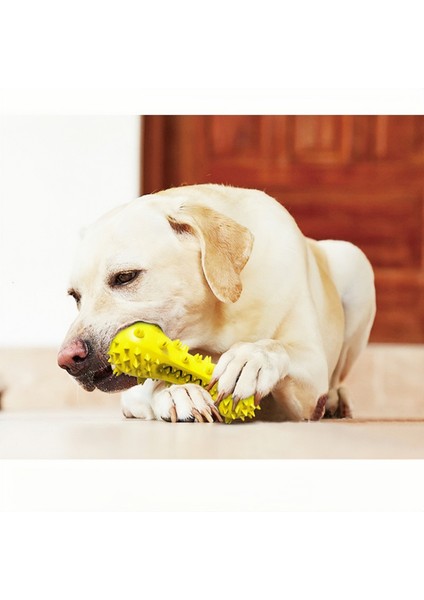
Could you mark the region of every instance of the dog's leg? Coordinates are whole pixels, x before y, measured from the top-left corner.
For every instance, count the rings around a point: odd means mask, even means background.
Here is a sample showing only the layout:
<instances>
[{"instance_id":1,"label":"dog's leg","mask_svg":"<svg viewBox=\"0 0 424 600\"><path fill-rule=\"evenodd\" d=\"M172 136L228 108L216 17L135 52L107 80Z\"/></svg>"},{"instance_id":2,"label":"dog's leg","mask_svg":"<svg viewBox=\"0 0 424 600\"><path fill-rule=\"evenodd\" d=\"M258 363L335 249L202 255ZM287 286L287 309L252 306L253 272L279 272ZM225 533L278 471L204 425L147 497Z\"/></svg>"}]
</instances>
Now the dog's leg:
<instances>
[{"instance_id":1,"label":"dog's leg","mask_svg":"<svg viewBox=\"0 0 424 600\"><path fill-rule=\"evenodd\" d=\"M350 411L345 388L340 387L358 357L367 344L376 313L376 302L373 270L368 260L361 250L352 244L347 242L330 240L324 240L317 243L326 253L331 274L342 303L345 321L344 329L343 344L338 362L331 376L328 409L330 416L343 414L347 415Z\"/></svg>"},{"instance_id":2,"label":"dog's leg","mask_svg":"<svg viewBox=\"0 0 424 600\"><path fill-rule=\"evenodd\" d=\"M352 405L347 388L341 386L337 388L332 387L329 391L325 408L324 418L352 418Z\"/></svg>"},{"instance_id":3,"label":"dog's leg","mask_svg":"<svg viewBox=\"0 0 424 600\"><path fill-rule=\"evenodd\" d=\"M147 379L144 384L136 386L125 392L121 396L121 403L123 414L128 418L137 418L145 420L161 420L173 422L196 421L203 422L223 421L208 391L200 386L193 384L167 386L164 382Z\"/></svg>"},{"instance_id":4,"label":"dog's leg","mask_svg":"<svg viewBox=\"0 0 424 600\"><path fill-rule=\"evenodd\" d=\"M325 240L317 242L326 254L332 278L340 297L343 307L345 324L344 325L343 344L337 364L330 378L330 386L325 417L332 418L348 418L352 416L352 410L346 388L340 387L356 360L368 342L376 311L376 305L373 270L369 262L361 250L352 244L347 242L331 240Z\"/></svg>"},{"instance_id":5,"label":"dog's leg","mask_svg":"<svg viewBox=\"0 0 424 600\"><path fill-rule=\"evenodd\" d=\"M282 342L275 340L263 340L253 343L237 343L220 357L213 374L213 380L218 382L218 401L231 394L235 400L255 395L257 402L271 392L289 420L316 420L324 416L326 397L328 386L328 370L325 355L316 348L310 347L301 349L292 347L287 350Z\"/></svg>"},{"instance_id":6,"label":"dog's leg","mask_svg":"<svg viewBox=\"0 0 424 600\"><path fill-rule=\"evenodd\" d=\"M223 421L223 420L208 391L199 385L189 383L181 385L172 385L156 391L153 396L151 405L154 415L157 420L161 420L175 422L184 422L191 421L204 422Z\"/></svg>"},{"instance_id":7,"label":"dog's leg","mask_svg":"<svg viewBox=\"0 0 424 600\"><path fill-rule=\"evenodd\" d=\"M122 393L121 398L121 406L124 416L128 418L137 418L147 420L152 420L156 418L152 409L152 402L155 391L158 387L158 383L150 379L147 379L144 384L136 386Z\"/></svg>"}]
</instances>

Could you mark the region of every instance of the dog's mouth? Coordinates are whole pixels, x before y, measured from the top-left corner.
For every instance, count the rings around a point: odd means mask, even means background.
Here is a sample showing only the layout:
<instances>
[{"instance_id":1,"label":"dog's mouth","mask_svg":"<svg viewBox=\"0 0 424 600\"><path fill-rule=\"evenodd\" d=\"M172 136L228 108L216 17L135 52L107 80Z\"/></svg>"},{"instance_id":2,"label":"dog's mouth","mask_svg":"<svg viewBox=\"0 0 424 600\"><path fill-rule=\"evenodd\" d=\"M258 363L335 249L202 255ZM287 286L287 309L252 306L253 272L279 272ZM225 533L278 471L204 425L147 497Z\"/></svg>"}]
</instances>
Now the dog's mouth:
<instances>
[{"instance_id":1,"label":"dog's mouth","mask_svg":"<svg viewBox=\"0 0 424 600\"><path fill-rule=\"evenodd\" d=\"M109 365L103 369L99 371L96 372L93 376L93 383L96 387L103 382L104 382L113 376L113 372L112 367Z\"/></svg>"},{"instance_id":2,"label":"dog's mouth","mask_svg":"<svg viewBox=\"0 0 424 600\"><path fill-rule=\"evenodd\" d=\"M97 388L101 391L109 393L118 392L125 390L137 385L137 378L129 376L124 374L117 376L113 374L112 367L109 365L93 373L90 373L76 378L79 384L87 391L93 391Z\"/></svg>"},{"instance_id":3,"label":"dog's mouth","mask_svg":"<svg viewBox=\"0 0 424 600\"><path fill-rule=\"evenodd\" d=\"M91 341L91 353L86 365L81 364L80 370L75 373L69 372L84 389L90 392L96 389L105 392L110 393L123 391L137 385L138 381L136 377L124 374L116 375L113 374L113 366L107 362L108 358L108 353L104 348L109 348L110 344L109 336L106 336L95 343ZM115 335L125 328L139 321L135 321L122 326L113 334ZM93 335L92 339L96 339Z\"/></svg>"}]
</instances>

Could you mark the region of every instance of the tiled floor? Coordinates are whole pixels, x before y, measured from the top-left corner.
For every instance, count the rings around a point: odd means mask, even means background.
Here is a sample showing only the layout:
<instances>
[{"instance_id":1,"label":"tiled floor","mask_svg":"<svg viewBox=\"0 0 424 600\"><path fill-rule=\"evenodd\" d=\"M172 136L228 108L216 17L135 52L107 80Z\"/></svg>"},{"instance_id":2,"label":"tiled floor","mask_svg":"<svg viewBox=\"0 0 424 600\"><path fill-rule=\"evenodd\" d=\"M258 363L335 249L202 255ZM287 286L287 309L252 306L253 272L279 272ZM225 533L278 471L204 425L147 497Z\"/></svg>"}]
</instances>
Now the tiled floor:
<instances>
[{"instance_id":1,"label":"tiled floor","mask_svg":"<svg viewBox=\"0 0 424 600\"><path fill-rule=\"evenodd\" d=\"M120 413L118 397L114 396L91 396L80 391L65 377L63 389L55 373L50 386L48 377L42 379L41 386L44 395L40 395L40 387L34 389L35 406L31 406L31 389L24 391L25 377L18 378L16 388L5 396L4 409L0 414L0 458L166 458L280 458L424 458L424 392L422 384L422 375L424 364L424 346L410 346L371 345L360 359L348 381L354 401L354 419L350 421L325 421L309 423L274 423L257 421L227 425L209 424L173 424L124 419ZM32 383L31 377L27 374L27 385ZM65 398L78 399L73 402L66 402Z\"/></svg>"}]
</instances>

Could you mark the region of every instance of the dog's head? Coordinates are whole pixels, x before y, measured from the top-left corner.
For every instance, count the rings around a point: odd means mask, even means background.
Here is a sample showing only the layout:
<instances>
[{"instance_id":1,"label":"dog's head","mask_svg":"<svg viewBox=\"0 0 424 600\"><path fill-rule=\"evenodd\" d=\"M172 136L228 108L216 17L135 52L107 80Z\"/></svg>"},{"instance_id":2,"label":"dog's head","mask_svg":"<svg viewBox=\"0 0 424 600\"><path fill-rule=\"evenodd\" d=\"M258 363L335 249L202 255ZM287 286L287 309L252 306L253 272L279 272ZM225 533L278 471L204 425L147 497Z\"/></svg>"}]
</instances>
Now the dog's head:
<instances>
[{"instance_id":1,"label":"dog's head","mask_svg":"<svg viewBox=\"0 0 424 600\"><path fill-rule=\"evenodd\" d=\"M237 302L242 290L240 274L249 257L254 239L249 230L208 206L196 204L173 204L153 196L139 199L109 213L85 230L80 241L68 293L75 298L79 313L67 334L58 355L58 365L69 372L86 390L119 391L136 384L136 379L125 375L115 377L107 360L110 343L118 331L138 321L158 324L169 337L181 339L193 346L200 347L203 340L212 335L216 317L223 303Z\"/></svg>"}]
</instances>

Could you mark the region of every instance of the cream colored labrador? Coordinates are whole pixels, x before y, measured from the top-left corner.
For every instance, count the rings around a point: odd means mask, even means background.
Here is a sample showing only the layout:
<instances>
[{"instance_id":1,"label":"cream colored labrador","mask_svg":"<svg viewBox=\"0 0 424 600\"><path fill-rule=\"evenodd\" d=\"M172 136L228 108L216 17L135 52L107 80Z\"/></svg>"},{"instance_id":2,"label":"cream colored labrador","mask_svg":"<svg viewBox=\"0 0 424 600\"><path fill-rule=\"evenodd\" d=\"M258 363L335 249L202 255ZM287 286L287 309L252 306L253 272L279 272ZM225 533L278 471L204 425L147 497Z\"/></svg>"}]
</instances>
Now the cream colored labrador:
<instances>
[{"instance_id":1,"label":"cream colored labrador","mask_svg":"<svg viewBox=\"0 0 424 600\"><path fill-rule=\"evenodd\" d=\"M340 385L368 340L375 314L375 295L373 271L363 252L349 242L328 240L317 242L304 236L291 216L277 201L260 191L216 185L196 185L171 189L137 199L110 212L85 230L78 249L69 292L77 302L79 314L69 331L58 355L58 365L69 371L86 390L98 389L109 392L127 389L121 398L125 416L173 421L202 420L220 420L208 391L194 384L166 387L163 383L150 381L139 387L130 376L115 377L106 358L111 340L119 330L137 321L156 323L171 338L180 338L192 351L211 355L217 364L213 375L221 398L233 393L236 400L254 395L268 419L316 420L324 416L349 416L349 407Z\"/></svg>"}]
</instances>

